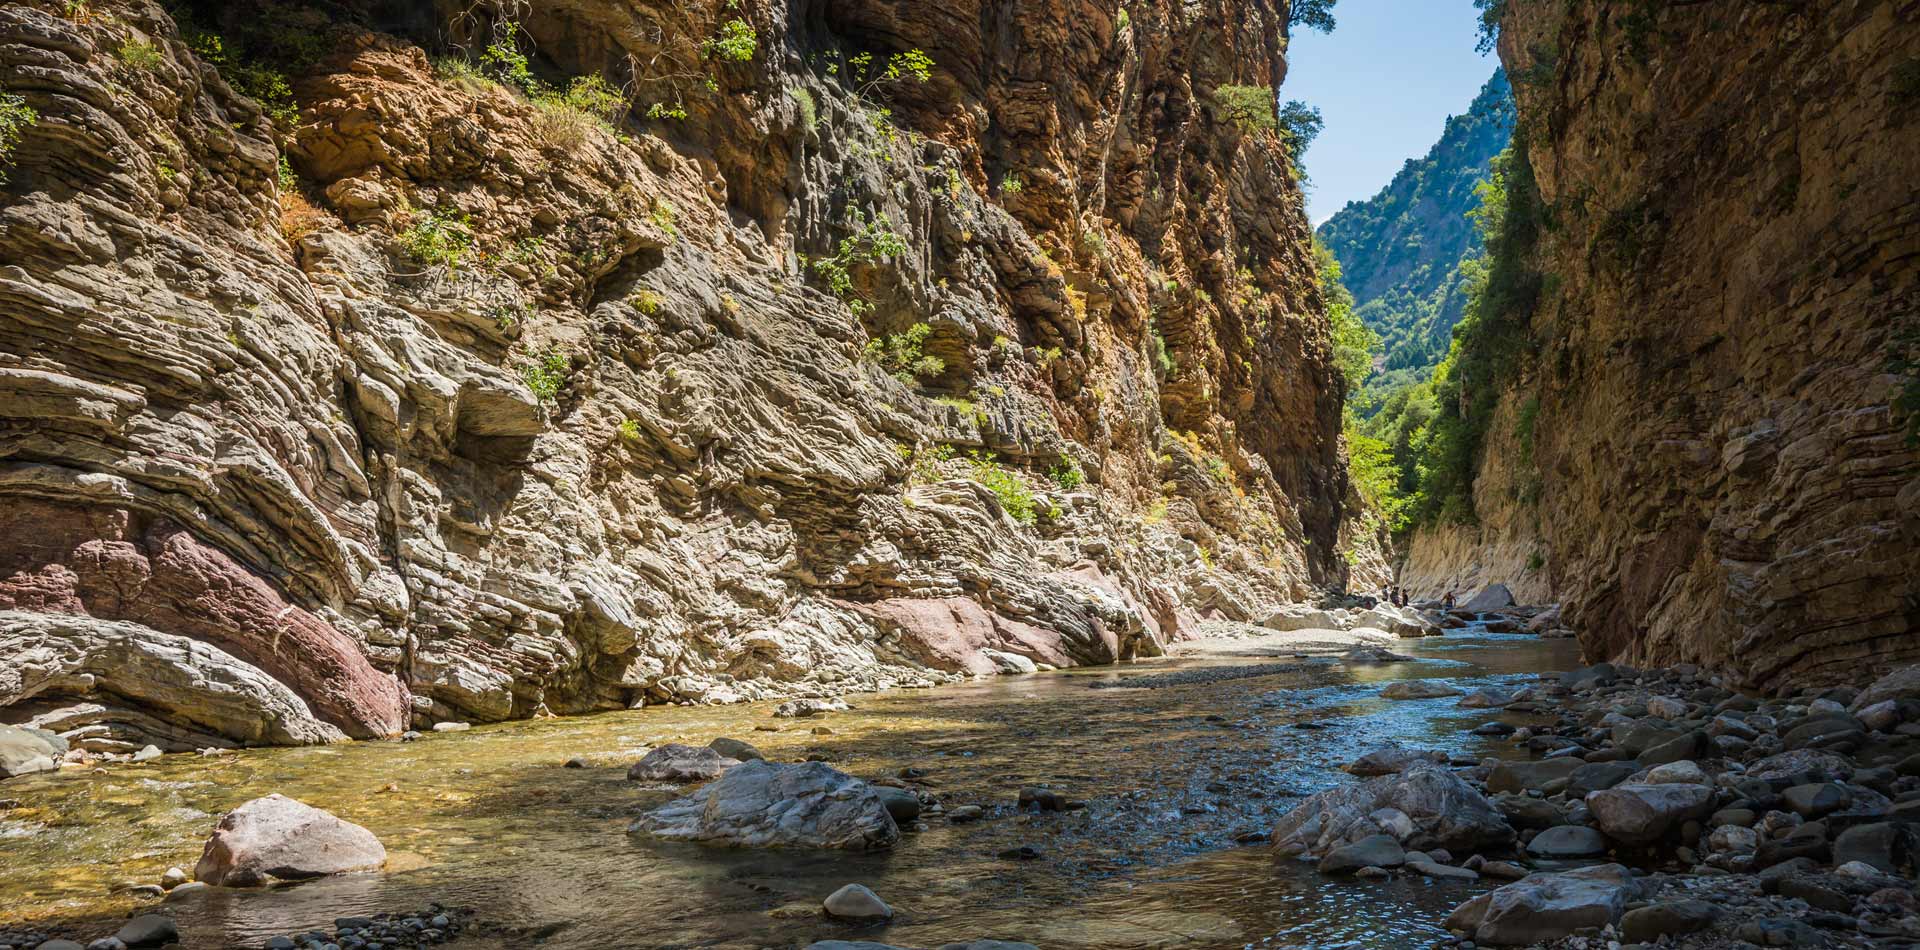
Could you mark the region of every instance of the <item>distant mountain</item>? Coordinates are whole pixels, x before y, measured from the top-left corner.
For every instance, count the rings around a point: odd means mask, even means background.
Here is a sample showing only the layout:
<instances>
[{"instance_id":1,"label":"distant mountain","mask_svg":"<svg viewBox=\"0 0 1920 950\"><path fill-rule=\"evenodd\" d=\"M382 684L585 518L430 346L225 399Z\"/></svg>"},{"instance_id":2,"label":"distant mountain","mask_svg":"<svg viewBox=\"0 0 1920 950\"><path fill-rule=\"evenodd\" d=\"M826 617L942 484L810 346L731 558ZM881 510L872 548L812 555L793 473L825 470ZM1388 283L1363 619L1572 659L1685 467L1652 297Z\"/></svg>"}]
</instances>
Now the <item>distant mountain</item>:
<instances>
[{"instance_id":1,"label":"distant mountain","mask_svg":"<svg viewBox=\"0 0 1920 950\"><path fill-rule=\"evenodd\" d=\"M1384 190L1365 202L1351 202L1320 226L1316 234L1341 263L1346 287L1355 295L1357 316L1381 336L1383 358L1365 388L1376 395L1403 383L1425 379L1448 352L1452 329L1468 301L1461 263L1480 254L1480 242L1468 214L1477 206L1476 186L1488 176L1490 160L1507 146L1515 121L1515 106L1505 72L1496 70L1465 114L1449 117L1442 136L1423 159L1409 160Z\"/></svg>"}]
</instances>

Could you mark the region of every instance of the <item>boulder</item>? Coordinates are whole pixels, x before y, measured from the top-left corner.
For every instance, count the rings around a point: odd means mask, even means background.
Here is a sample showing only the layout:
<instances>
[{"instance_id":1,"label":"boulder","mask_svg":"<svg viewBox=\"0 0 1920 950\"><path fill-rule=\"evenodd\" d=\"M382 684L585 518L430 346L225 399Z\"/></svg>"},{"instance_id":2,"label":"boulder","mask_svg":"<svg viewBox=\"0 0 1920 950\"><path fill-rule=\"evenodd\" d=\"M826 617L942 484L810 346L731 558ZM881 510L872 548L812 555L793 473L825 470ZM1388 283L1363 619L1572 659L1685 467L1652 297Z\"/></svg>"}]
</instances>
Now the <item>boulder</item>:
<instances>
[{"instance_id":1,"label":"boulder","mask_svg":"<svg viewBox=\"0 0 1920 950\"><path fill-rule=\"evenodd\" d=\"M1689 730L1649 745L1637 754L1638 760L1645 765L1656 765L1677 762L1702 757L1708 750L1708 736L1703 730Z\"/></svg>"},{"instance_id":2,"label":"boulder","mask_svg":"<svg viewBox=\"0 0 1920 950\"><path fill-rule=\"evenodd\" d=\"M0 779L42 771L57 770L59 760L68 750L68 742L54 733L39 729L0 724Z\"/></svg>"},{"instance_id":3,"label":"boulder","mask_svg":"<svg viewBox=\"0 0 1920 950\"><path fill-rule=\"evenodd\" d=\"M1380 604L1372 608L1356 613L1350 624L1354 626L1374 628L1385 631L1403 639L1415 639L1440 634L1440 629L1413 610L1385 604Z\"/></svg>"},{"instance_id":4,"label":"boulder","mask_svg":"<svg viewBox=\"0 0 1920 950\"><path fill-rule=\"evenodd\" d=\"M1734 824L1728 824L1715 827L1708 837L1708 846L1711 852L1741 855L1750 855L1756 851L1760 842L1759 833L1752 828Z\"/></svg>"},{"instance_id":5,"label":"boulder","mask_svg":"<svg viewBox=\"0 0 1920 950\"><path fill-rule=\"evenodd\" d=\"M1894 670L1877 680L1856 696L1849 705L1850 710L1859 711L1886 701L1907 699L1920 700L1920 664Z\"/></svg>"},{"instance_id":6,"label":"boulder","mask_svg":"<svg viewBox=\"0 0 1920 950\"><path fill-rule=\"evenodd\" d=\"M1501 708L1512 704L1517 700L1513 692L1493 687L1485 687L1468 693L1460 699L1457 705L1466 708Z\"/></svg>"},{"instance_id":7,"label":"boulder","mask_svg":"<svg viewBox=\"0 0 1920 950\"><path fill-rule=\"evenodd\" d=\"M1613 787L1625 781L1640 770L1639 763L1632 761L1598 762L1581 764L1568 775L1567 795L1572 798L1582 799L1591 792Z\"/></svg>"},{"instance_id":8,"label":"boulder","mask_svg":"<svg viewBox=\"0 0 1920 950\"><path fill-rule=\"evenodd\" d=\"M725 757L741 762L766 758L755 746L744 741L728 737L721 737L710 742L707 747Z\"/></svg>"},{"instance_id":9,"label":"boulder","mask_svg":"<svg viewBox=\"0 0 1920 950\"><path fill-rule=\"evenodd\" d=\"M1916 855L1920 855L1920 826L1906 822L1877 822L1852 827L1841 832L1832 844L1832 860L1837 866L1857 861L1887 874L1911 874L1915 869Z\"/></svg>"},{"instance_id":10,"label":"boulder","mask_svg":"<svg viewBox=\"0 0 1920 950\"><path fill-rule=\"evenodd\" d=\"M1489 793L1514 792L1543 788L1549 783L1568 777L1585 764L1581 760L1569 757L1532 761L1504 761L1497 764L1489 775L1486 786Z\"/></svg>"},{"instance_id":11,"label":"boulder","mask_svg":"<svg viewBox=\"0 0 1920 950\"><path fill-rule=\"evenodd\" d=\"M1821 782L1797 785L1784 790L1782 796L1787 805L1797 814L1804 818L1815 819L1847 807L1853 801L1853 795L1847 787L1834 782Z\"/></svg>"},{"instance_id":12,"label":"boulder","mask_svg":"<svg viewBox=\"0 0 1920 950\"><path fill-rule=\"evenodd\" d=\"M1604 854L1608 848L1605 837L1596 829L1575 825L1561 825L1546 829L1535 836L1526 847L1527 852L1536 857L1552 859L1564 859L1590 857Z\"/></svg>"},{"instance_id":13,"label":"boulder","mask_svg":"<svg viewBox=\"0 0 1920 950\"><path fill-rule=\"evenodd\" d=\"M1625 784L1588 794L1584 800L1601 830L1613 839L1633 844L1648 844L1659 840L1687 821L1705 816L1713 810L1714 791L1706 786L1684 783L1664 784Z\"/></svg>"},{"instance_id":14,"label":"boulder","mask_svg":"<svg viewBox=\"0 0 1920 950\"><path fill-rule=\"evenodd\" d=\"M161 914L143 914L130 919L115 932L115 938L128 948L159 947L176 942L179 938L177 926L172 918Z\"/></svg>"},{"instance_id":15,"label":"boulder","mask_svg":"<svg viewBox=\"0 0 1920 950\"><path fill-rule=\"evenodd\" d=\"M1707 929L1721 916L1721 909L1713 904L1697 900L1685 900L1652 904L1623 914L1620 923L1622 936L1627 942L1651 944L1666 936L1688 934Z\"/></svg>"},{"instance_id":16,"label":"boulder","mask_svg":"<svg viewBox=\"0 0 1920 950\"><path fill-rule=\"evenodd\" d=\"M1351 874L1365 867L1393 868L1404 864L1407 859L1405 851L1399 842L1391 835L1380 834L1366 837L1357 842L1336 848L1326 854L1317 865L1320 873L1331 875Z\"/></svg>"},{"instance_id":17,"label":"boulder","mask_svg":"<svg viewBox=\"0 0 1920 950\"><path fill-rule=\"evenodd\" d=\"M1630 870L1616 863L1554 874L1536 874L1498 888L1457 908L1447 922L1447 928L1466 932L1479 944L1502 946L1526 945L1564 938L1579 930L1599 929L1619 921L1627 903L1638 891Z\"/></svg>"},{"instance_id":18,"label":"boulder","mask_svg":"<svg viewBox=\"0 0 1920 950\"><path fill-rule=\"evenodd\" d=\"M873 789L880 797L889 814L899 824L906 824L918 818L922 809L922 803L917 795L905 789L882 785L873 785Z\"/></svg>"},{"instance_id":19,"label":"boulder","mask_svg":"<svg viewBox=\"0 0 1920 950\"><path fill-rule=\"evenodd\" d=\"M1335 630L1345 629L1342 623L1329 612L1306 604L1289 604L1276 609L1262 622L1262 626L1281 632L1318 629Z\"/></svg>"},{"instance_id":20,"label":"boulder","mask_svg":"<svg viewBox=\"0 0 1920 950\"><path fill-rule=\"evenodd\" d=\"M1605 662L1561 674L1560 682L1565 686L1574 689L1584 689L1610 685L1618 681L1620 673L1613 664Z\"/></svg>"},{"instance_id":21,"label":"boulder","mask_svg":"<svg viewBox=\"0 0 1920 950\"><path fill-rule=\"evenodd\" d=\"M1514 606L1515 602L1509 589L1503 583L1495 583L1488 586L1466 602L1461 608L1473 613L1485 613Z\"/></svg>"},{"instance_id":22,"label":"boulder","mask_svg":"<svg viewBox=\"0 0 1920 950\"><path fill-rule=\"evenodd\" d=\"M781 718L805 718L829 712L845 711L849 708L843 700L830 699L804 698L789 701L779 704L774 711L773 716Z\"/></svg>"},{"instance_id":23,"label":"boulder","mask_svg":"<svg viewBox=\"0 0 1920 950\"><path fill-rule=\"evenodd\" d=\"M271 879L294 880L348 872L379 869L388 857L379 840L367 829L285 796L275 794L249 801L222 817L204 848L195 870L196 879L215 886L247 887L264 885Z\"/></svg>"},{"instance_id":24,"label":"boulder","mask_svg":"<svg viewBox=\"0 0 1920 950\"><path fill-rule=\"evenodd\" d=\"M870 889L860 884L847 884L836 890L823 901L823 908L827 915L840 919L858 921L868 921L890 919L894 914L893 910Z\"/></svg>"},{"instance_id":25,"label":"boulder","mask_svg":"<svg viewBox=\"0 0 1920 950\"><path fill-rule=\"evenodd\" d=\"M773 847L866 850L888 848L899 838L899 828L874 787L819 762L778 764L757 760L731 767L717 780L695 792L642 815L628 828L630 833L645 833L659 838L737 847Z\"/></svg>"},{"instance_id":26,"label":"boulder","mask_svg":"<svg viewBox=\"0 0 1920 950\"><path fill-rule=\"evenodd\" d=\"M1443 848L1456 853L1469 853L1510 843L1515 835L1512 828L1491 802L1452 772L1434 765L1414 765L1400 773L1336 787L1305 799L1277 821L1272 838L1277 853L1319 855L1376 834L1390 833L1374 815L1385 808L1404 814L1414 828L1402 843L1413 848Z\"/></svg>"},{"instance_id":27,"label":"boulder","mask_svg":"<svg viewBox=\"0 0 1920 950\"><path fill-rule=\"evenodd\" d=\"M1417 763L1445 763L1448 758L1446 753L1436 750L1419 750L1393 745L1371 751L1345 767L1346 771L1356 776L1369 777L1398 773Z\"/></svg>"},{"instance_id":28,"label":"boulder","mask_svg":"<svg viewBox=\"0 0 1920 950\"><path fill-rule=\"evenodd\" d=\"M689 782L710 780L739 765L740 761L722 754L712 747L693 747L676 743L671 743L652 750L628 770L628 779L638 781L667 782Z\"/></svg>"},{"instance_id":29,"label":"boulder","mask_svg":"<svg viewBox=\"0 0 1920 950\"><path fill-rule=\"evenodd\" d=\"M1704 785L1713 785L1713 780L1699 765L1691 760L1681 760L1656 766L1648 771L1644 781L1650 784L1663 784L1680 783Z\"/></svg>"},{"instance_id":30,"label":"boulder","mask_svg":"<svg viewBox=\"0 0 1920 950\"><path fill-rule=\"evenodd\" d=\"M1445 684L1426 680L1409 680L1396 682L1387 686L1380 694L1385 699L1426 699L1461 695L1461 691Z\"/></svg>"}]
</instances>

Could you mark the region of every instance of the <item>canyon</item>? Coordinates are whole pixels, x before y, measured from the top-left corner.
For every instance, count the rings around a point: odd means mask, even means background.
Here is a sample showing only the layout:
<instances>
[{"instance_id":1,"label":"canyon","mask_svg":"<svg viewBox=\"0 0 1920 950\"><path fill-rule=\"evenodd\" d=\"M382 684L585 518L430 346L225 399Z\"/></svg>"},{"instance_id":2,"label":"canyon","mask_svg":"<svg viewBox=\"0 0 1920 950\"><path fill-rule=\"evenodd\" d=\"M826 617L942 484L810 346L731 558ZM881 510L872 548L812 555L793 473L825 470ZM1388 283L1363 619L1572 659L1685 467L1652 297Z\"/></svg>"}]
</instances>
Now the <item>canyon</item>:
<instances>
[{"instance_id":1,"label":"canyon","mask_svg":"<svg viewBox=\"0 0 1920 950\"><path fill-rule=\"evenodd\" d=\"M11 154L0 240L0 516L10 540L0 555L0 704L9 719L106 752L386 735L444 720L487 721L678 702L726 702L951 682L968 675L1155 655L1203 619L1258 620L1267 607L1385 578L1384 541L1349 488L1338 433L1342 384L1332 366L1294 170L1270 115L1237 112L1222 89L1270 89L1284 80L1285 12L1264 3L1139 5L1119 14L1093 3L901 5L866 2L350 4L332 11L262 1L242 4L22 3L0 7L0 55L9 88L37 115Z\"/></svg>"},{"instance_id":2,"label":"canyon","mask_svg":"<svg viewBox=\"0 0 1920 950\"><path fill-rule=\"evenodd\" d=\"M1650 13L1601 2L1508 4L1499 42L1522 117L1516 140L1529 158L1545 220L1533 263L1542 289L1528 319L1526 353L1493 414L1473 499L1479 523L1420 530L1412 540L1405 578L1423 594L1502 579L1536 600L1560 600L1589 657L1647 664L1695 663L1729 672L1762 691L1850 681L1920 659L1920 457L1894 404L1904 383L1889 367L1920 306L1920 95L1915 3L1848 1L1804 11L1757 3L1690 5Z\"/></svg>"}]
</instances>

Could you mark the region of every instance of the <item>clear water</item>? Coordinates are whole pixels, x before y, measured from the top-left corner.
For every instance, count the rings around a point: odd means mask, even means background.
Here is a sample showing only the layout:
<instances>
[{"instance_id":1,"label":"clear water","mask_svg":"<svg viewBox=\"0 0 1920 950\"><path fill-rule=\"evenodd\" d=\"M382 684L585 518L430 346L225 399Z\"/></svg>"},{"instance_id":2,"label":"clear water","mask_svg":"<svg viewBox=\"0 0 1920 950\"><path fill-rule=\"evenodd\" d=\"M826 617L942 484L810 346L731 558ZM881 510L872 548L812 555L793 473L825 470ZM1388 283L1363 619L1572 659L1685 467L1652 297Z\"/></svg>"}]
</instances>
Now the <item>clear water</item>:
<instances>
[{"instance_id":1,"label":"clear water","mask_svg":"<svg viewBox=\"0 0 1920 950\"><path fill-rule=\"evenodd\" d=\"M989 680L957 687L853 697L857 709L817 720L773 720L769 705L664 709L488 726L420 741L252 751L226 757L170 756L148 764L12 779L0 791L21 806L0 813L0 924L122 917L137 903L104 894L114 880L154 882L169 864L191 869L207 832L224 809L278 791L372 828L393 855L386 873L335 878L269 892L223 892L175 905L189 947L257 947L267 936L328 926L335 916L417 908L431 901L474 908L495 934L466 939L462 947L641 948L785 948L836 937L918 946L989 936L1066 948L1399 947L1441 936L1438 921L1478 886L1424 881L1334 882L1233 838L1268 826L1302 796L1348 778L1336 768L1386 740L1474 756L1512 754L1511 746L1464 734L1499 712L1459 709L1453 699L1390 702L1375 695L1390 680L1437 676L1467 688L1575 665L1571 643L1483 633L1401 643L1419 662L1350 669L1324 662L1274 675L1147 689L1091 689L1092 683L1210 665L1246 666L1254 660L1192 660ZM960 826L936 819L883 855L730 851L629 838L629 818L678 794L626 781L625 769L647 746L675 740L699 745L725 734L751 741L777 761L824 753L840 769L872 779L912 766L926 772L919 785L948 803L985 805L987 820ZM849 881L869 884L897 909L891 925L861 928L792 914ZM1079 812L1022 816L1012 806L1020 787L1044 782L1089 805ZM1027 844L1043 857L1017 863L994 855ZM595 768L562 769L571 756L587 756Z\"/></svg>"}]
</instances>

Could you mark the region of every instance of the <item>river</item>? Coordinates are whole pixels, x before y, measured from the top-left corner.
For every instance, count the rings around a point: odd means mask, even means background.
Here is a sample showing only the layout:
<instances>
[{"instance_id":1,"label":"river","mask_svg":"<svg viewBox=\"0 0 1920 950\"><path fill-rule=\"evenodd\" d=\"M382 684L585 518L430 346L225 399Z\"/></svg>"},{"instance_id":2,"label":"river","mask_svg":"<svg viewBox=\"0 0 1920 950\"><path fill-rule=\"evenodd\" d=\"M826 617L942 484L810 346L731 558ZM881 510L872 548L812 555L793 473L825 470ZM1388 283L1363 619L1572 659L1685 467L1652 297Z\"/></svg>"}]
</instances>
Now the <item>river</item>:
<instances>
[{"instance_id":1,"label":"river","mask_svg":"<svg viewBox=\"0 0 1920 950\"><path fill-rule=\"evenodd\" d=\"M667 708L486 726L411 742L247 751L227 756L172 755L141 765L23 777L0 785L0 798L18 802L0 817L0 923L28 923L131 913L134 900L105 894L114 880L156 881L169 864L190 869L220 813L255 796L279 791L373 829L393 856L388 870L264 892L220 892L175 904L187 947L257 947L268 936L325 927L340 915L416 910L430 901L474 908L478 922L501 932L448 946L539 946L564 950L797 947L818 939L864 939L917 947L982 937L1026 940L1049 950L1079 948L1410 947L1440 936L1446 910L1487 886L1402 877L1386 883L1329 880L1236 839L1266 828L1304 795L1348 779L1337 767L1391 740L1472 757L1514 755L1511 744L1466 733L1501 712L1459 708L1454 699L1390 701L1376 695L1391 680L1435 676L1467 689L1576 665L1572 643L1473 631L1396 644L1415 662L1349 667L1325 658L1213 656L986 680L959 686L851 697L856 709L815 720L772 719L769 705ZM873 778L918 768L918 786L947 803L987 805L987 819L962 826L936 819L885 854L737 852L629 838L629 819L677 793L626 781L624 769L650 746L675 740L699 745L724 734L748 740L776 761L821 756L848 773ZM898 911L891 925L859 927L787 914L852 881L869 885ZM1088 805L1083 810L1027 816L1013 808L1020 787L1045 783ZM1105 688L1168 672L1256 666L1261 674L1139 688ZM1041 855L1025 862L995 856L1024 844ZM592 768L561 768L572 756L586 756Z\"/></svg>"}]
</instances>

